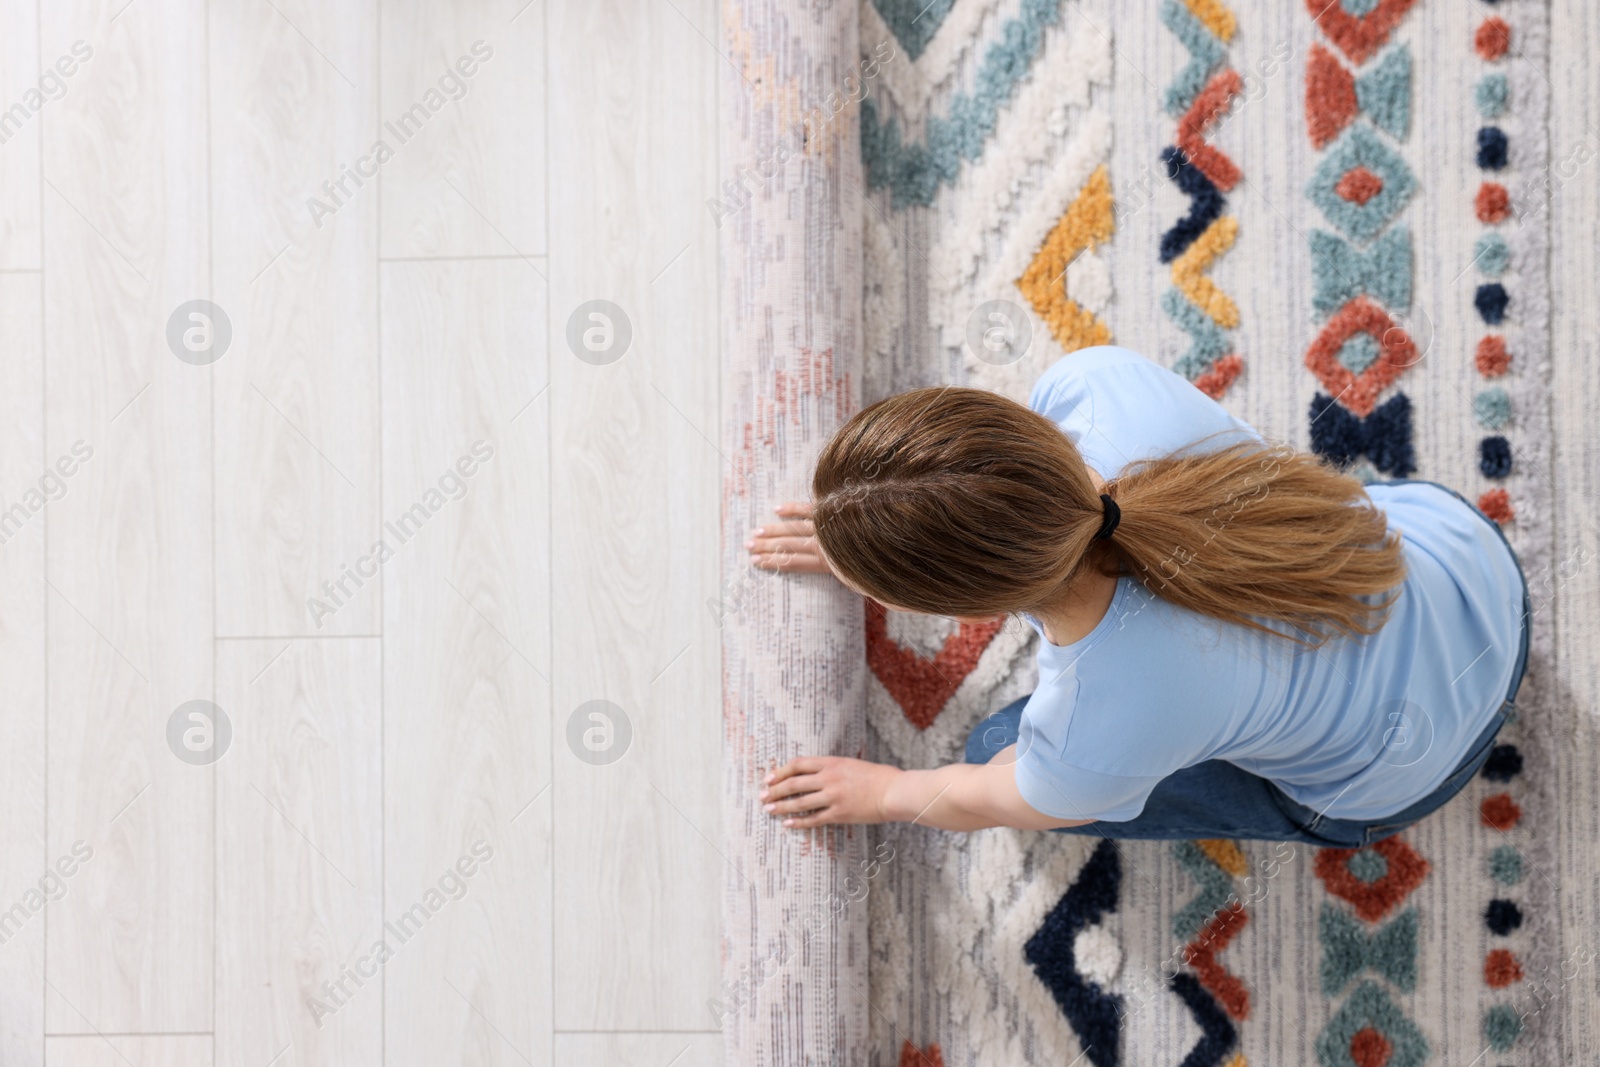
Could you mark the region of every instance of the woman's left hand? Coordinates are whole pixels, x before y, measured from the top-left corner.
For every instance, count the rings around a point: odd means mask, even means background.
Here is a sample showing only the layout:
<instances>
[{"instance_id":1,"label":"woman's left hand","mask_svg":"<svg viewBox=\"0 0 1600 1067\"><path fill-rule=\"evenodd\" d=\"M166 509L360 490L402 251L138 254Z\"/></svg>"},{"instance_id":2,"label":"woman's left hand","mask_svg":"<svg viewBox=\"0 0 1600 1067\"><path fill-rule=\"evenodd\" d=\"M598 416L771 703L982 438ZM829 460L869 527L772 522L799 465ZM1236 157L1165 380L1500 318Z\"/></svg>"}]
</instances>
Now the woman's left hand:
<instances>
[{"instance_id":1,"label":"woman's left hand","mask_svg":"<svg viewBox=\"0 0 1600 1067\"><path fill-rule=\"evenodd\" d=\"M768 776L765 788L759 797L768 813L783 818L785 827L804 829L831 824L852 823L861 824L891 821L885 805L885 796L891 783L903 772L899 768L846 757L802 757L791 761Z\"/></svg>"}]
</instances>

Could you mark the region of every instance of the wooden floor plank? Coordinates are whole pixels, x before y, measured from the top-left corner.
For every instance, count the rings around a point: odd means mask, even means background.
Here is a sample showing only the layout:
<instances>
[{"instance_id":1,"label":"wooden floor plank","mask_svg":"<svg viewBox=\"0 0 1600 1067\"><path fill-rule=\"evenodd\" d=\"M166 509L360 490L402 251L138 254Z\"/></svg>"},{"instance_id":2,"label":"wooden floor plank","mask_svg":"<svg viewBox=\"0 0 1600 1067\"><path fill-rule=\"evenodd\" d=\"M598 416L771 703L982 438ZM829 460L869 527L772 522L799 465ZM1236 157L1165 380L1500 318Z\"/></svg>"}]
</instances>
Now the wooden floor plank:
<instances>
[{"instance_id":1,"label":"wooden floor plank","mask_svg":"<svg viewBox=\"0 0 1600 1067\"><path fill-rule=\"evenodd\" d=\"M74 39L96 42L94 58L44 115L44 330L47 355L46 455L79 458L69 493L48 510L48 856L66 855L78 841L94 852L48 915L46 1023L51 1033L209 1031L212 1020L212 768L182 762L167 745L166 724L182 703L212 697L213 578L210 386L207 370L179 361L166 344L167 319L182 302L207 296L206 5L199 0L134 5L117 15L117 5L78 0L41 6L45 54Z\"/></svg>"},{"instance_id":2,"label":"wooden floor plank","mask_svg":"<svg viewBox=\"0 0 1600 1067\"><path fill-rule=\"evenodd\" d=\"M42 115L53 102L73 90L82 65L69 46L59 55L53 52L41 61L38 34L38 6L36 0L0 0L0 110L0 200L0 270L38 269L41 265L40 198L40 155ZM78 54L88 54L91 62L93 51L85 41Z\"/></svg>"},{"instance_id":3,"label":"wooden floor plank","mask_svg":"<svg viewBox=\"0 0 1600 1067\"><path fill-rule=\"evenodd\" d=\"M719 1067L725 1062L719 1034L678 1033L577 1034L563 1033L557 1035L555 1062L567 1067Z\"/></svg>"},{"instance_id":4,"label":"wooden floor plank","mask_svg":"<svg viewBox=\"0 0 1600 1067\"><path fill-rule=\"evenodd\" d=\"M44 535L47 510L72 488L44 451L42 341L39 274L0 276L0 379L0 504L0 677L6 678L5 697L0 703L0 913L0 1064L38 1064L43 1058L44 935L50 901L72 891L71 881L55 870L45 842L45 632Z\"/></svg>"},{"instance_id":5,"label":"wooden floor plank","mask_svg":"<svg viewBox=\"0 0 1600 1067\"><path fill-rule=\"evenodd\" d=\"M376 0L351 0L337 4L223 5L210 11L210 72L216 300L231 321L232 343L216 364L217 489L216 512L218 581L217 628L220 635L372 633L380 614L380 583L362 578L364 552L376 537L379 480L377 386L377 182L352 176L371 141L377 91Z\"/></svg>"},{"instance_id":6,"label":"wooden floor plank","mask_svg":"<svg viewBox=\"0 0 1600 1067\"><path fill-rule=\"evenodd\" d=\"M219 1067L260 1067L291 1047L295 1067L381 1067L383 970L389 954L377 946L388 939L380 918L382 871L381 766L381 649L379 640L307 640L224 641L218 647L217 700L234 721L232 751L217 764L217 996L216 1061Z\"/></svg>"},{"instance_id":7,"label":"wooden floor plank","mask_svg":"<svg viewBox=\"0 0 1600 1067\"><path fill-rule=\"evenodd\" d=\"M61 54L80 58L0 148L0 329L4 329L0 499L9 506L65 457L64 488L0 544L0 659L13 679L0 723L0 910L57 867L64 891L0 945L0 1064L309 1064L558 1062L557 1015L582 1028L702 1030L718 978L718 660L714 618L718 481L715 239L704 193L716 186L714 4L551 10L550 5L353 0L347 5L0 1L0 108L22 95ZM566 342L571 312L593 298L627 305L634 347L617 365L580 361ZM614 768L580 762L570 715L594 698L617 700L633 714L633 750ZM560 1035L574 1062L664 1051L689 1064L716 1035ZM547 132L554 111L563 132L560 310L548 311ZM184 745L208 721L173 715L189 701L216 702L233 733L219 763ZM385 127L420 102L430 117L403 140Z\"/></svg>"},{"instance_id":8,"label":"wooden floor plank","mask_svg":"<svg viewBox=\"0 0 1600 1067\"><path fill-rule=\"evenodd\" d=\"M52 1037L47 1040L47 1067L211 1067L211 1038L207 1035L118 1035L105 1037L96 1035Z\"/></svg>"},{"instance_id":9,"label":"wooden floor plank","mask_svg":"<svg viewBox=\"0 0 1600 1067\"><path fill-rule=\"evenodd\" d=\"M385 1038L392 1062L510 1064L547 1062L551 1038L550 673L548 418L545 293L539 272L521 260L385 264L383 274L384 515L391 556L384 565L385 918L397 927L410 916L409 936L385 970Z\"/></svg>"},{"instance_id":10,"label":"wooden floor plank","mask_svg":"<svg viewBox=\"0 0 1600 1067\"><path fill-rule=\"evenodd\" d=\"M383 138L395 156L383 166L383 255L393 257L494 255L544 256L546 158L544 21L547 4L482 0L387 0L383 5Z\"/></svg>"},{"instance_id":11,"label":"wooden floor plank","mask_svg":"<svg viewBox=\"0 0 1600 1067\"><path fill-rule=\"evenodd\" d=\"M556 753L556 1018L560 1029L678 1030L703 1028L713 1021L706 1006L719 984L720 654L711 604L719 595L718 325L715 225L703 202L717 186L715 109L717 15L714 3L666 5L588 4L550 7L550 83L589 95L587 107L553 95L551 106L551 242L552 431ZM612 702L631 721L631 748L610 766L587 763L562 743L568 721L593 699ZM632 333L628 349L602 365L584 343L620 345L623 315ZM589 317L596 298L613 302L612 323Z\"/></svg>"}]
</instances>

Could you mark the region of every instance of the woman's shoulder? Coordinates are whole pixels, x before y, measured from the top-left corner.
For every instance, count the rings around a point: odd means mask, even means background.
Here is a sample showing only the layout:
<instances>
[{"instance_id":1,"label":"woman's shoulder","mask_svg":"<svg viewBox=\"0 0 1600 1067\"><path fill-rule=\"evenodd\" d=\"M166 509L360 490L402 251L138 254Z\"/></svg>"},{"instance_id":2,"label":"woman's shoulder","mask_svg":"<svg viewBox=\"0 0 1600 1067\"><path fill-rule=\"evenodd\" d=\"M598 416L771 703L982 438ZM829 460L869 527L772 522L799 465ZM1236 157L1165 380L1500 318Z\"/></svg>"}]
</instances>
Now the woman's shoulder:
<instances>
[{"instance_id":1,"label":"woman's shoulder","mask_svg":"<svg viewBox=\"0 0 1600 1067\"><path fill-rule=\"evenodd\" d=\"M1087 463L1104 477L1111 478L1129 462L1169 455L1210 437L1217 447L1241 438L1260 440L1260 435L1180 375L1131 350L1114 346L1097 346L1073 352L1056 361L1035 383L1028 406L1057 424L1076 445Z\"/></svg>"},{"instance_id":2,"label":"woman's shoulder","mask_svg":"<svg viewBox=\"0 0 1600 1067\"><path fill-rule=\"evenodd\" d=\"M1029 406L1034 410L1049 415L1048 408L1075 394L1082 394L1087 390L1090 378L1108 370L1138 368L1136 372L1157 371L1167 374L1171 373L1138 352L1118 346L1102 345L1076 350L1056 360L1036 381L1030 393Z\"/></svg>"}]
</instances>

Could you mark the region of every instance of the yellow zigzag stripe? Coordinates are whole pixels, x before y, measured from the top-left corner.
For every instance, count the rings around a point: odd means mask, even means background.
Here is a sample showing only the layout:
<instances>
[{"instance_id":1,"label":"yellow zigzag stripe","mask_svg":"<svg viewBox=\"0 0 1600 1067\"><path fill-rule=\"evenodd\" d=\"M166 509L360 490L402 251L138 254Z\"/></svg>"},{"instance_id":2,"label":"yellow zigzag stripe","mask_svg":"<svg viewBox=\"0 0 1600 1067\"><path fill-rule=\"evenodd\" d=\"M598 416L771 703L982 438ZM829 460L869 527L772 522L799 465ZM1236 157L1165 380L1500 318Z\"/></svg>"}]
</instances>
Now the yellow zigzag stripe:
<instances>
[{"instance_id":1,"label":"yellow zigzag stripe","mask_svg":"<svg viewBox=\"0 0 1600 1067\"><path fill-rule=\"evenodd\" d=\"M1081 253L1110 238L1115 228L1114 206L1108 168L1102 164L1090 177L1081 191L1046 238L1038 252L1015 284L1050 330L1065 352L1110 343L1110 328L1089 311L1081 307L1066 295L1065 273L1069 264Z\"/></svg>"},{"instance_id":2,"label":"yellow zigzag stripe","mask_svg":"<svg viewBox=\"0 0 1600 1067\"><path fill-rule=\"evenodd\" d=\"M1249 873L1250 866L1248 861L1234 841L1227 839L1198 839L1195 843L1216 865L1232 877L1241 878Z\"/></svg>"},{"instance_id":3,"label":"yellow zigzag stripe","mask_svg":"<svg viewBox=\"0 0 1600 1067\"><path fill-rule=\"evenodd\" d=\"M1235 14L1220 0L1184 0L1185 4L1194 16L1224 43L1229 43L1236 30Z\"/></svg>"},{"instance_id":4,"label":"yellow zigzag stripe","mask_svg":"<svg viewBox=\"0 0 1600 1067\"><path fill-rule=\"evenodd\" d=\"M1197 307L1223 328L1232 329L1239 325L1240 317L1237 304L1205 275L1217 257L1231 248L1239 231L1236 217L1224 216L1215 220L1172 265L1172 283Z\"/></svg>"}]
</instances>

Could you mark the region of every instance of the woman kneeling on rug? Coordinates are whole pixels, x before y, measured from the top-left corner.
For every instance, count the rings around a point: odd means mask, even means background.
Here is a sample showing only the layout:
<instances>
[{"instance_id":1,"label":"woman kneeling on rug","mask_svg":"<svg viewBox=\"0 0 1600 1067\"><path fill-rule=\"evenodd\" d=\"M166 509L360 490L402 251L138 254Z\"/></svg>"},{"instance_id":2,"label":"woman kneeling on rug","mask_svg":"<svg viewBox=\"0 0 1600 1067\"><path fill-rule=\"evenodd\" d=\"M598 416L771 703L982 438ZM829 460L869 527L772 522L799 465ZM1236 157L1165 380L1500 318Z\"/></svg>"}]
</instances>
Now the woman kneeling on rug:
<instances>
[{"instance_id":1,"label":"woman kneeling on rug","mask_svg":"<svg viewBox=\"0 0 1600 1067\"><path fill-rule=\"evenodd\" d=\"M1035 385L1027 408L988 391L932 387L888 398L855 415L829 442L816 465L812 505L787 505L747 543L758 567L827 573L890 609L971 619L1018 613L1040 634L1037 690L979 723L968 740L965 764L912 771L843 757L801 757L770 774L761 800L791 827L904 820L955 831L1005 826L1130 838L1242 838L1356 847L1387 837L1446 803L1477 773L1510 710L1526 664L1528 599L1520 566L1498 527L1452 490L1422 480L1362 484L1308 455L1273 445L1174 373L1128 350L1101 346L1061 358Z\"/></svg>"}]
</instances>

